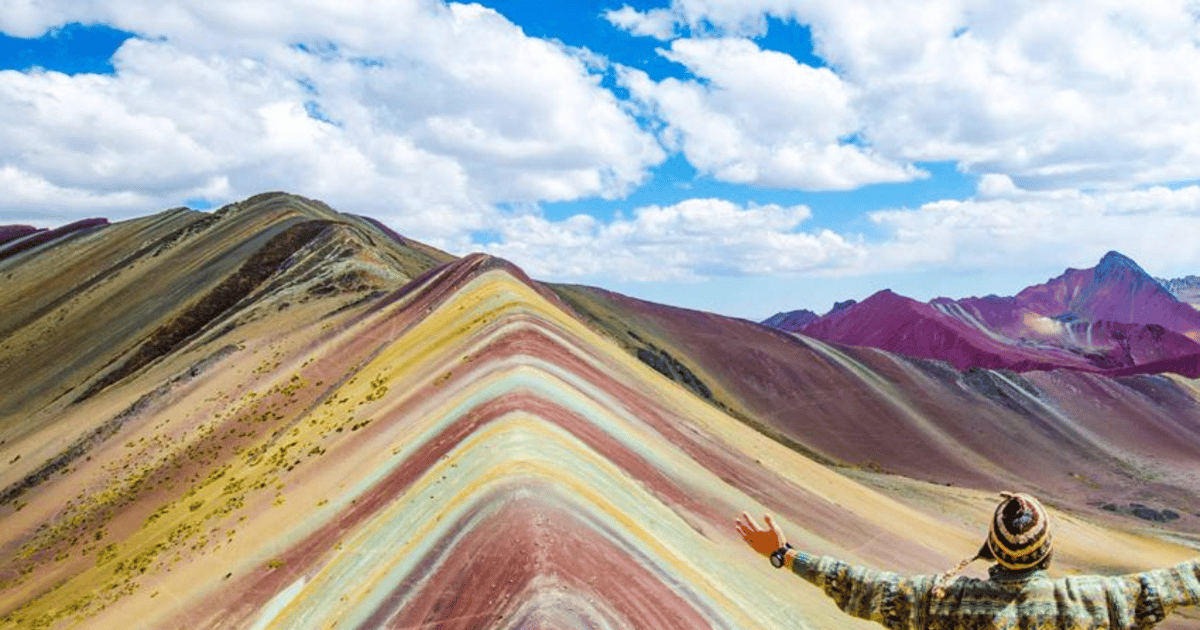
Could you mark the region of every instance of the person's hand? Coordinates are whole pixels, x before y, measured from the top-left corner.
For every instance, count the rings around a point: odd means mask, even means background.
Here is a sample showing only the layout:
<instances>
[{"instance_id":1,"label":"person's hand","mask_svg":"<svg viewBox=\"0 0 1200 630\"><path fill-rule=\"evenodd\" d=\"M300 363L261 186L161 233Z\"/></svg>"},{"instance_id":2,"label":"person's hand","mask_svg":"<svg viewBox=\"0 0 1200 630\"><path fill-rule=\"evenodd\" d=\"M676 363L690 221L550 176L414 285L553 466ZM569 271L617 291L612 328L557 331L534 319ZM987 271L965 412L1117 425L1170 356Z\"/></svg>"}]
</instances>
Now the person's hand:
<instances>
[{"instance_id":1,"label":"person's hand","mask_svg":"<svg viewBox=\"0 0 1200 630\"><path fill-rule=\"evenodd\" d=\"M764 515L767 528L761 528L748 513L743 512L741 518L735 521L737 531L754 550L763 555L769 555L785 545L787 539L769 514Z\"/></svg>"}]
</instances>

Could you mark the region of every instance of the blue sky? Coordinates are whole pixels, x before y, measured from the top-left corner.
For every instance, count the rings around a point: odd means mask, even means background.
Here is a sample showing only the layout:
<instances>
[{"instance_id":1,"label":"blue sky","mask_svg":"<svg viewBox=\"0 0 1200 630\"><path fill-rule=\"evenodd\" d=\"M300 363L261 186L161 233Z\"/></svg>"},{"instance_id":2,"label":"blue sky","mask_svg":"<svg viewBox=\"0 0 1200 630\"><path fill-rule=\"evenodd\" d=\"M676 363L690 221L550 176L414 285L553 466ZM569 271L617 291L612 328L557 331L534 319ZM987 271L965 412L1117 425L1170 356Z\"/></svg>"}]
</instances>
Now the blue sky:
<instances>
[{"instance_id":1,"label":"blue sky","mask_svg":"<svg viewBox=\"0 0 1200 630\"><path fill-rule=\"evenodd\" d=\"M29 38L16 37L6 34L0 34L0 69L26 71L39 67L69 74L91 73L112 74L116 71L111 62L112 56L123 42L134 34L101 25L85 25L70 23L56 28L39 37Z\"/></svg>"},{"instance_id":2,"label":"blue sky","mask_svg":"<svg viewBox=\"0 0 1200 630\"><path fill-rule=\"evenodd\" d=\"M1155 3L1062 1L1001 10L964 0L900 0L884 3L819 0L720 0L446 3L430 0L325 4L302 0L63 3L33 1L0 17L0 170L0 222L50 226L89 216L127 219L183 204L204 210L266 190L283 189L321 199L341 210L378 217L402 233L459 254L482 249L509 258L540 279L600 285L642 298L755 319L798 307L824 312L835 300L864 297L884 287L918 298L1012 293L1073 267L1092 266L1107 250L1121 250L1154 274L1169 277L1200 273L1200 125L1200 77L1177 69L1200 66L1198 14L1186 0Z\"/></svg>"}]
</instances>

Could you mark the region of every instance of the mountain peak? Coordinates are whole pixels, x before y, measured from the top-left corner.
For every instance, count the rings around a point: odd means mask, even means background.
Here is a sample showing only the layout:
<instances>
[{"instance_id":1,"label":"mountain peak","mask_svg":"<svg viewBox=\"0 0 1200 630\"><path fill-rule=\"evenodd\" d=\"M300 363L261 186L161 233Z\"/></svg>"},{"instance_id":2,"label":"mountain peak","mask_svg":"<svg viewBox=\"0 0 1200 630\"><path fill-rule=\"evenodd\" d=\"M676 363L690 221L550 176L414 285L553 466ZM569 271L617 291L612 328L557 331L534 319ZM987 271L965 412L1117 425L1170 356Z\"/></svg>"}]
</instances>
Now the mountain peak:
<instances>
[{"instance_id":1,"label":"mountain peak","mask_svg":"<svg viewBox=\"0 0 1200 630\"><path fill-rule=\"evenodd\" d=\"M872 303L891 304L915 302L913 299L895 292L889 288L885 288L871 295L862 302L865 303Z\"/></svg>"},{"instance_id":2,"label":"mountain peak","mask_svg":"<svg viewBox=\"0 0 1200 630\"><path fill-rule=\"evenodd\" d=\"M799 331L807 324L815 320L819 317L815 312L805 309L791 311L780 312L763 321L762 324L769 327L790 331Z\"/></svg>"},{"instance_id":3,"label":"mountain peak","mask_svg":"<svg viewBox=\"0 0 1200 630\"><path fill-rule=\"evenodd\" d=\"M1143 269L1133 260L1114 250L1106 253L1101 259L1095 268L1096 273L1098 277L1104 277L1120 269L1125 269L1133 272L1140 277L1150 278L1149 274Z\"/></svg>"},{"instance_id":4,"label":"mountain peak","mask_svg":"<svg viewBox=\"0 0 1200 630\"><path fill-rule=\"evenodd\" d=\"M854 299L849 299L843 301L835 302L830 311L830 313L844 309L852 306L858 302Z\"/></svg>"},{"instance_id":5,"label":"mountain peak","mask_svg":"<svg viewBox=\"0 0 1200 630\"><path fill-rule=\"evenodd\" d=\"M1134 290L1140 290L1144 287L1152 293L1160 293L1171 302L1178 301L1173 294L1164 284L1149 274L1133 260L1115 251L1108 251L1094 269L1094 280L1098 283L1103 283L1107 280L1123 276L1128 280L1132 280L1130 288Z\"/></svg>"}]
</instances>

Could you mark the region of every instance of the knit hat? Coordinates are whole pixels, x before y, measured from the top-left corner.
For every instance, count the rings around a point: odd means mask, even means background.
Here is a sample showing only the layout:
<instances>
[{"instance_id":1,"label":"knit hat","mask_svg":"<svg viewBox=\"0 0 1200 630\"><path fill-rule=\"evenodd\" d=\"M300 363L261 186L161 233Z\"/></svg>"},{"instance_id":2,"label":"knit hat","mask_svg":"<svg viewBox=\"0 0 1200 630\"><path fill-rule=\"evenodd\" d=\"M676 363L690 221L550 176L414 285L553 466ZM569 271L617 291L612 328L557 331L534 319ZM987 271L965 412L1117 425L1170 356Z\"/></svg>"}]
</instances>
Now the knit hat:
<instances>
[{"instance_id":1,"label":"knit hat","mask_svg":"<svg viewBox=\"0 0 1200 630\"><path fill-rule=\"evenodd\" d=\"M938 577L937 590L941 592L946 581L976 559L993 560L1006 569L1018 571L1044 566L1048 564L1052 549L1052 539L1049 526L1048 514L1038 500L1028 494L1000 492L1004 500L997 506L990 524L988 537L976 555L961 562L954 568Z\"/></svg>"},{"instance_id":2,"label":"knit hat","mask_svg":"<svg viewBox=\"0 0 1200 630\"><path fill-rule=\"evenodd\" d=\"M1049 558L1052 548L1052 542L1047 513L1038 500L1027 494L1000 493L1005 499L997 508L990 526L989 535L986 545L992 559L1005 568L1012 570L1024 570L1038 566Z\"/></svg>"}]
</instances>

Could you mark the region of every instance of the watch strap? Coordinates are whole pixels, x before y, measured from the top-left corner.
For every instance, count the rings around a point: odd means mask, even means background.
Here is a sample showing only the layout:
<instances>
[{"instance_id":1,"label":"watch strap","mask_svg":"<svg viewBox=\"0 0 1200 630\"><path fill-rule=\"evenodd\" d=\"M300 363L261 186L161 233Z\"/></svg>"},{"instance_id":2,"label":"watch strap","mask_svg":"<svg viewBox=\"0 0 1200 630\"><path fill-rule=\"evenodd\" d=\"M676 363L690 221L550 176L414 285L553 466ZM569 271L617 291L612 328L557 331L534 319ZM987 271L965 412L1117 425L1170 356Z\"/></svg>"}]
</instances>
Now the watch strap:
<instances>
[{"instance_id":1,"label":"watch strap","mask_svg":"<svg viewBox=\"0 0 1200 630\"><path fill-rule=\"evenodd\" d=\"M770 559L772 566L778 568L782 568L784 565L786 560L785 556L788 550L794 549L789 543L785 543L784 545L771 554Z\"/></svg>"}]
</instances>

